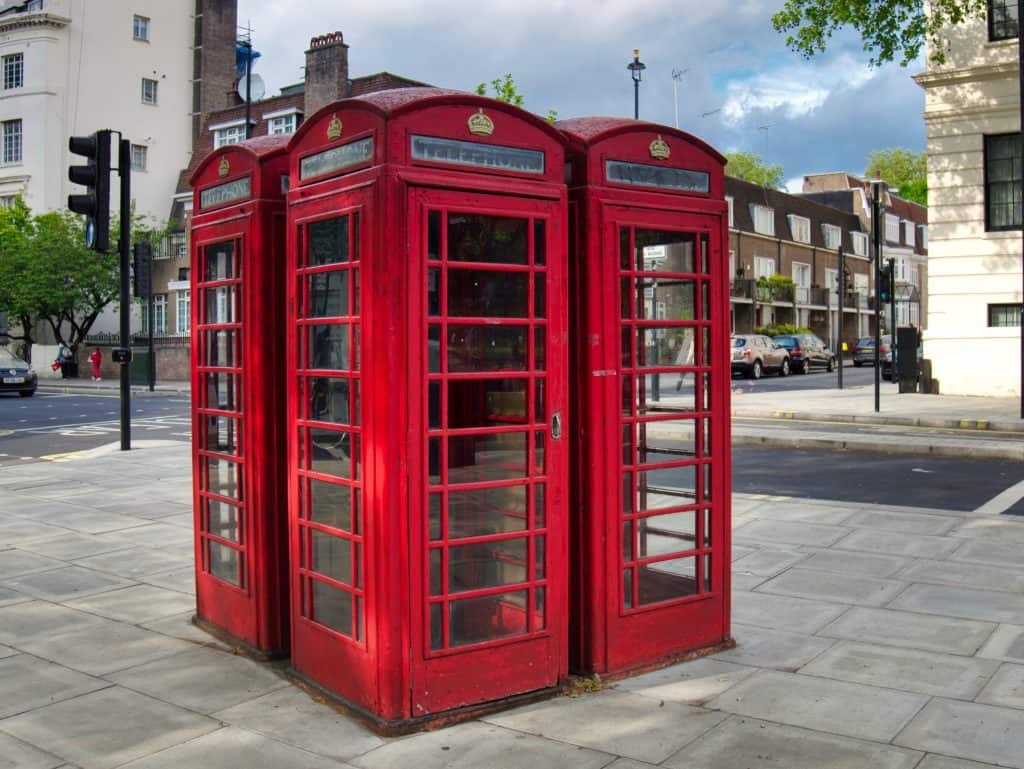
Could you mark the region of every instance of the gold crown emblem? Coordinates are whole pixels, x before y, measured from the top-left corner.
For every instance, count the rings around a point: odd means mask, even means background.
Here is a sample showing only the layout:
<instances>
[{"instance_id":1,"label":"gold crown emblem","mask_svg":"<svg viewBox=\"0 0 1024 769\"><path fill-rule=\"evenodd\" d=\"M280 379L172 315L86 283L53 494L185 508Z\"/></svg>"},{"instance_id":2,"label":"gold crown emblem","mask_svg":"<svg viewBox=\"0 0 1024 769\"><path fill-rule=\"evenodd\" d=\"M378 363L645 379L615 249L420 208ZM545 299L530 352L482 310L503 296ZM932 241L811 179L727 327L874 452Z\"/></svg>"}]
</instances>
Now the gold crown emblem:
<instances>
[{"instance_id":1,"label":"gold crown emblem","mask_svg":"<svg viewBox=\"0 0 1024 769\"><path fill-rule=\"evenodd\" d=\"M230 170L230 164L228 159L226 156L221 159L218 169L218 173L221 178L225 177L229 174Z\"/></svg>"},{"instance_id":2,"label":"gold crown emblem","mask_svg":"<svg viewBox=\"0 0 1024 769\"><path fill-rule=\"evenodd\" d=\"M656 139L652 141L649 147L650 156L655 159L660 159L664 160L669 158L671 154L671 150L667 142L663 139L660 134Z\"/></svg>"},{"instance_id":3,"label":"gold crown emblem","mask_svg":"<svg viewBox=\"0 0 1024 769\"><path fill-rule=\"evenodd\" d=\"M341 137L343 129L343 124L342 122L335 112L332 116L327 128L327 136L328 140L333 141L338 139Z\"/></svg>"},{"instance_id":4,"label":"gold crown emblem","mask_svg":"<svg viewBox=\"0 0 1024 769\"><path fill-rule=\"evenodd\" d=\"M468 127L471 134L483 136L489 136L493 134L494 128L494 123L488 116L484 114L483 108L480 108L478 112L472 115L468 120Z\"/></svg>"}]
</instances>

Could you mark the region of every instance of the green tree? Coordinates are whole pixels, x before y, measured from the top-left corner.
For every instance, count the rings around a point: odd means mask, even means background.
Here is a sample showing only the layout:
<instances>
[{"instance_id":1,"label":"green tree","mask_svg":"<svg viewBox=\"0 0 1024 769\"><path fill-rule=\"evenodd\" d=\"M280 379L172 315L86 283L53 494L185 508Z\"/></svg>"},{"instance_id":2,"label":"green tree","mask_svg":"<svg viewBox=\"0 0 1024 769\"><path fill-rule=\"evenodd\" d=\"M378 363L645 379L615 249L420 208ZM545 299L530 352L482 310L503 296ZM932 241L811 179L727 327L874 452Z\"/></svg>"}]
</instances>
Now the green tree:
<instances>
[{"instance_id":1,"label":"green tree","mask_svg":"<svg viewBox=\"0 0 1024 769\"><path fill-rule=\"evenodd\" d=\"M932 60L941 63L944 59L944 50L940 36L941 30L973 18L985 18L987 0L930 0L926 9L924 0L786 0L782 8L773 15L772 22L776 31L787 34L786 44L792 49L808 58L824 52L834 34L845 28L851 28L860 34L871 65L878 66L898 59L903 67L917 59L926 41L932 44Z\"/></svg>"},{"instance_id":2,"label":"green tree","mask_svg":"<svg viewBox=\"0 0 1024 769\"><path fill-rule=\"evenodd\" d=\"M101 254L84 247L83 220L64 210L31 216L29 209L19 200L14 206L0 212L0 307L21 326L21 335L11 337L25 342L27 355L31 355L34 328L40 323L48 324L56 340L74 351L83 343L101 312L118 298L119 282L119 257L116 249L111 253ZM164 230L151 226L139 216L132 216L133 241L160 241ZM118 243L120 224L116 220L112 223L111 244Z\"/></svg>"},{"instance_id":3,"label":"green tree","mask_svg":"<svg viewBox=\"0 0 1024 769\"><path fill-rule=\"evenodd\" d=\"M865 176L882 179L903 198L927 205L927 157L925 152L916 152L900 147L869 152Z\"/></svg>"},{"instance_id":4,"label":"green tree","mask_svg":"<svg viewBox=\"0 0 1024 769\"><path fill-rule=\"evenodd\" d=\"M725 154L728 161L725 170L726 175L775 189L781 188L784 175L783 167L779 165L766 165L762 158L754 153L746 152L731 152Z\"/></svg>"},{"instance_id":5,"label":"green tree","mask_svg":"<svg viewBox=\"0 0 1024 769\"><path fill-rule=\"evenodd\" d=\"M516 106L523 107L525 98L518 88L510 72L501 77L493 79L490 83L493 98ZM487 83L481 81L475 89L475 94L487 96ZM557 121L557 110L549 109L545 118L550 123Z\"/></svg>"}]
</instances>

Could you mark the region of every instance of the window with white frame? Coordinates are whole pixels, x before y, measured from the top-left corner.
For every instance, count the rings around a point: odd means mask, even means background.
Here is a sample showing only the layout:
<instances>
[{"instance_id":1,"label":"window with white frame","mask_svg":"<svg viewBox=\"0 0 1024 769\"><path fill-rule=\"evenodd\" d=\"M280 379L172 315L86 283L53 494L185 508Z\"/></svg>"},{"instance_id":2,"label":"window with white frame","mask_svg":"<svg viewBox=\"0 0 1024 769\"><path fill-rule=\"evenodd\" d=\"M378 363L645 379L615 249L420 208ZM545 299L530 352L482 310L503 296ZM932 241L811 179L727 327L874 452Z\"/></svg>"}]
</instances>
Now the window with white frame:
<instances>
[{"instance_id":1,"label":"window with white frame","mask_svg":"<svg viewBox=\"0 0 1024 769\"><path fill-rule=\"evenodd\" d=\"M14 205L18 195L8 194L4 195L0 195L0 209L6 209L10 208Z\"/></svg>"},{"instance_id":2,"label":"window with white frame","mask_svg":"<svg viewBox=\"0 0 1024 769\"><path fill-rule=\"evenodd\" d=\"M21 163L22 159L22 119L16 119L14 120L2 121L2 157L0 161L5 164Z\"/></svg>"},{"instance_id":3,"label":"window with white frame","mask_svg":"<svg viewBox=\"0 0 1024 769\"><path fill-rule=\"evenodd\" d=\"M131 167L133 171L147 171L148 148L143 145L131 144Z\"/></svg>"},{"instance_id":4,"label":"window with white frame","mask_svg":"<svg viewBox=\"0 0 1024 769\"><path fill-rule=\"evenodd\" d=\"M133 40L148 42L149 40L149 27L150 19L139 15L134 15L133 20Z\"/></svg>"},{"instance_id":5,"label":"window with white frame","mask_svg":"<svg viewBox=\"0 0 1024 769\"><path fill-rule=\"evenodd\" d=\"M792 266L794 283L796 288L796 302L804 304L808 303L810 298L811 274L811 266L806 263L794 262Z\"/></svg>"},{"instance_id":6,"label":"window with white frame","mask_svg":"<svg viewBox=\"0 0 1024 769\"><path fill-rule=\"evenodd\" d=\"M756 204L751 204L751 214L753 221L754 229L757 233L771 236L775 235L774 209Z\"/></svg>"},{"instance_id":7,"label":"window with white frame","mask_svg":"<svg viewBox=\"0 0 1024 769\"><path fill-rule=\"evenodd\" d=\"M895 277L898 282L907 282L908 261L904 258L895 259Z\"/></svg>"},{"instance_id":8,"label":"window with white frame","mask_svg":"<svg viewBox=\"0 0 1024 769\"><path fill-rule=\"evenodd\" d=\"M24 57L22 53L16 53L14 54L6 55L2 57L3 72L3 86L4 90L8 90L22 88L24 84Z\"/></svg>"},{"instance_id":9,"label":"window with white frame","mask_svg":"<svg viewBox=\"0 0 1024 769\"><path fill-rule=\"evenodd\" d=\"M838 269L825 268L825 280L826 286L833 297L839 292L839 273Z\"/></svg>"},{"instance_id":10,"label":"window with white frame","mask_svg":"<svg viewBox=\"0 0 1024 769\"><path fill-rule=\"evenodd\" d=\"M857 256L866 257L868 256L868 238L867 234L859 232L850 232L851 239L852 253Z\"/></svg>"},{"instance_id":11,"label":"window with white frame","mask_svg":"<svg viewBox=\"0 0 1024 769\"><path fill-rule=\"evenodd\" d=\"M184 289L176 292L176 333L186 335L190 333L190 319L191 303L190 290Z\"/></svg>"},{"instance_id":12,"label":"window with white frame","mask_svg":"<svg viewBox=\"0 0 1024 769\"><path fill-rule=\"evenodd\" d=\"M838 249L842 241L842 229L835 225L822 223L822 236L825 247L831 249Z\"/></svg>"},{"instance_id":13,"label":"window with white frame","mask_svg":"<svg viewBox=\"0 0 1024 769\"><path fill-rule=\"evenodd\" d=\"M268 126L268 134L272 135L279 134L289 134L294 133L297 127L297 113L291 113L291 114L276 116L269 119Z\"/></svg>"},{"instance_id":14,"label":"window with white frame","mask_svg":"<svg viewBox=\"0 0 1024 769\"><path fill-rule=\"evenodd\" d=\"M143 104L152 105L156 105L157 101L158 81L144 77L141 82L141 100Z\"/></svg>"},{"instance_id":15,"label":"window with white frame","mask_svg":"<svg viewBox=\"0 0 1024 769\"><path fill-rule=\"evenodd\" d=\"M854 291L863 297L867 296L869 288L869 277L865 274L854 274Z\"/></svg>"},{"instance_id":16,"label":"window with white frame","mask_svg":"<svg viewBox=\"0 0 1024 769\"><path fill-rule=\"evenodd\" d=\"M755 279L760 278L769 278L775 274L775 260L770 257L755 256L754 262L755 274Z\"/></svg>"},{"instance_id":17,"label":"window with white frame","mask_svg":"<svg viewBox=\"0 0 1024 769\"><path fill-rule=\"evenodd\" d=\"M224 146L238 143L246 139L244 122L239 124L222 127L214 131L214 149Z\"/></svg>"},{"instance_id":18,"label":"window with white frame","mask_svg":"<svg viewBox=\"0 0 1024 769\"><path fill-rule=\"evenodd\" d=\"M915 246L915 224L911 221L903 220L904 238L904 242L911 247Z\"/></svg>"},{"instance_id":19,"label":"window with white frame","mask_svg":"<svg viewBox=\"0 0 1024 769\"><path fill-rule=\"evenodd\" d=\"M911 284L920 288L920 266L915 263L911 265L910 276L910 280Z\"/></svg>"},{"instance_id":20,"label":"window with white frame","mask_svg":"<svg viewBox=\"0 0 1024 769\"><path fill-rule=\"evenodd\" d=\"M726 199L728 210L728 227L734 227L734 198L730 196L727 196Z\"/></svg>"},{"instance_id":21,"label":"window with white frame","mask_svg":"<svg viewBox=\"0 0 1024 769\"><path fill-rule=\"evenodd\" d=\"M926 225L917 225L918 233L918 237L922 248L927 250L928 246L928 230Z\"/></svg>"},{"instance_id":22,"label":"window with white frame","mask_svg":"<svg viewBox=\"0 0 1024 769\"><path fill-rule=\"evenodd\" d=\"M789 214L787 216L791 232L792 238L795 242L806 243L810 243L811 237L811 223L809 219L805 217Z\"/></svg>"},{"instance_id":23,"label":"window with white frame","mask_svg":"<svg viewBox=\"0 0 1024 769\"><path fill-rule=\"evenodd\" d=\"M154 334L160 335L166 334L167 328L167 294L156 294L153 296L154 318Z\"/></svg>"},{"instance_id":24,"label":"window with white frame","mask_svg":"<svg viewBox=\"0 0 1024 769\"><path fill-rule=\"evenodd\" d=\"M900 221L899 217L889 214L885 214L885 241L893 243L900 243Z\"/></svg>"},{"instance_id":25,"label":"window with white frame","mask_svg":"<svg viewBox=\"0 0 1024 769\"><path fill-rule=\"evenodd\" d=\"M729 250L729 279L731 280L735 279L736 275L736 254L735 250Z\"/></svg>"}]
</instances>

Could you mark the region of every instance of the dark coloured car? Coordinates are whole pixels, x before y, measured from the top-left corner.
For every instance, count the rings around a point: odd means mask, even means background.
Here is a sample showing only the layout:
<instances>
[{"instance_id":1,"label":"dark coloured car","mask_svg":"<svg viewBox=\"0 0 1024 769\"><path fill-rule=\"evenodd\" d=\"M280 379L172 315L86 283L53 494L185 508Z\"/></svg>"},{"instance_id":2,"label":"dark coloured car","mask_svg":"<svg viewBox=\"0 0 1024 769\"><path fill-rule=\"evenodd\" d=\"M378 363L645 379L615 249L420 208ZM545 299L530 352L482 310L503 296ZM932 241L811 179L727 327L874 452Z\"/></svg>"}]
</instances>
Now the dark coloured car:
<instances>
[{"instance_id":1,"label":"dark coloured car","mask_svg":"<svg viewBox=\"0 0 1024 769\"><path fill-rule=\"evenodd\" d=\"M30 365L15 355L5 347L0 347L0 392L17 392L23 397L30 397L35 393L37 386L37 375Z\"/></svg>"},{"instance_id":2,"label":"dark coloured car","mask_svg":"<svg viewBox=\"0 0 1024 769\"><path fill-rule=\"evenodd\" d=\"M833 371L836 364L834 355L820 338L813 334L808 333L775 336L773 340L788 351L792 370L797 373L808 373L815 368L819 368L829 372Z\"/></svg>"},{"instance_id":3,"label":"dark coloured car","mask_svg":"<svg viewBox=\"0 0 1024 769\"><path fill-rule=\"evenodd\" d=\"M874 365L874 349L875 341L873 336L859 339L854 349L853 362L855 367L860 367L865 364ZM880 359L884 360L886 354L891 351L892 337L887 334L881 336Z\"/></svg>"},{"instance_id":4,"label":"dark coloured car","mask_svg":"<svg viewBox=\"0 0 1024 769\"><path fill-rule=\"evenodd\" d=\"M776 372L782 377L788 376L791 369L790 359L786 349L765 335L751 334L730 337L731 355L731 370L733 374L740 373L748 378L760 379L763 374Z\"/></svg>"}]
</instances>

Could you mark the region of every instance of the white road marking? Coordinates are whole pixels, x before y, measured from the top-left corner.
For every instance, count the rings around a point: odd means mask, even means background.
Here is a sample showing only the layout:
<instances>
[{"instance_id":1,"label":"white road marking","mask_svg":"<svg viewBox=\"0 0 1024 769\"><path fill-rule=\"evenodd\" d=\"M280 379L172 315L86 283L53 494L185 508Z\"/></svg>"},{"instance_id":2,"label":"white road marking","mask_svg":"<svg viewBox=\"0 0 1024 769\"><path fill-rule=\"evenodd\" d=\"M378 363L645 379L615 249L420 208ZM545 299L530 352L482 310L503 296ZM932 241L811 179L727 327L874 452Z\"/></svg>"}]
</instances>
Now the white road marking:
<instances>
[{"instance_id":1,"label":"white road marking","mask_svg":"<svg viewBox=\"0 0 1024 769\"><path fill-rule=\"evenodd\" d=\"M927 470L922 468L914 468L913 467L912 472L929 474L933 474L935 471L931 470Z\"/></svg>"},{"instance_id":2,"label":"white road marking","mask_svg":"<svg viewBox=\"0 0 1024 769\"><path fill-rule=\"evenodd\" d=\"M981 514L1001 514L1013 506L1019 501L1024 498L1024 481L1021 481L1008 488L979 507L973 512Z\"/></svg>"}]
</instances>

